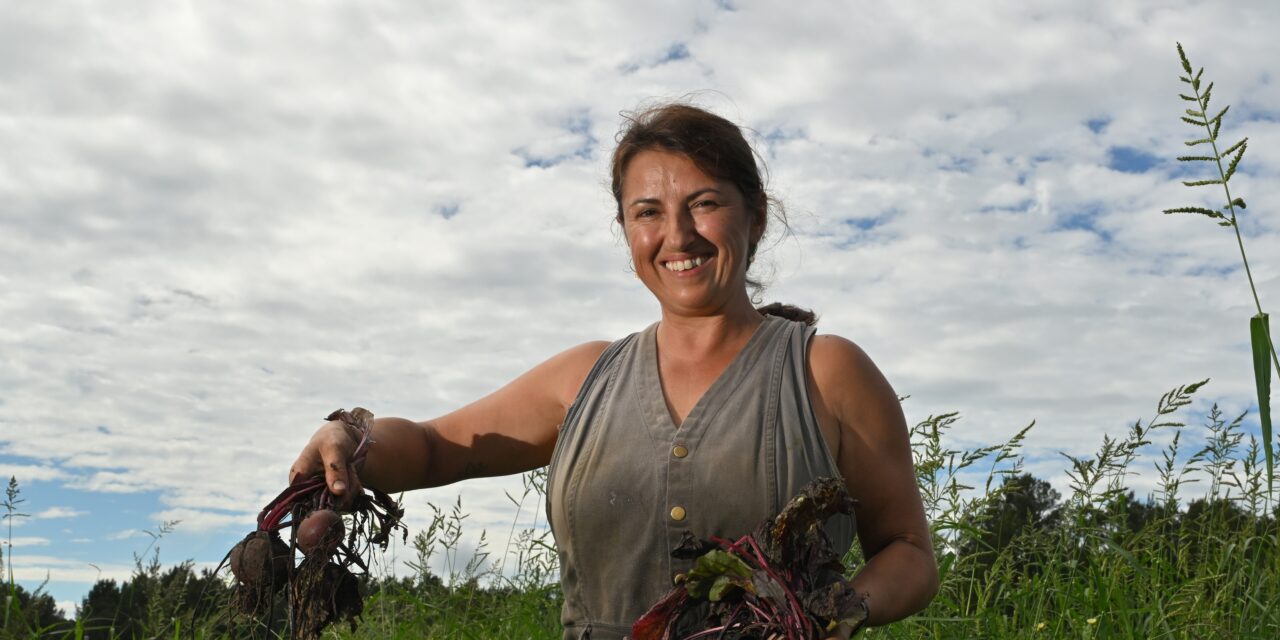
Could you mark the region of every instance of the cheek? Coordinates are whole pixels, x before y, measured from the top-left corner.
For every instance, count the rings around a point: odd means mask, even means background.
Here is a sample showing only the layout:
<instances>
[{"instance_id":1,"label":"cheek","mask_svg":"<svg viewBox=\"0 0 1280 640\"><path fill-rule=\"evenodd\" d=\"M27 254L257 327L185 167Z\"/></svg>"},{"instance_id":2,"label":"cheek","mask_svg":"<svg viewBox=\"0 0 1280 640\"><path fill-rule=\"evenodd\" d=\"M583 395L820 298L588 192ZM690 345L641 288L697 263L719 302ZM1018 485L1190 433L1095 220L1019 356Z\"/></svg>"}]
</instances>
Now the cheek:
<instances>
[{"instance_id":1,"label":"cheek","mask_svg":"<svg viewBox=\"0 0 1280 640\"><path fill-rule=\"evenodd\" d=\"M654 240L651 233L647 233L642 229L631 229L624 232L624 237L630 250L634 254L641 254L649 250L654 243Z\"/></svg>"}]
</instances>

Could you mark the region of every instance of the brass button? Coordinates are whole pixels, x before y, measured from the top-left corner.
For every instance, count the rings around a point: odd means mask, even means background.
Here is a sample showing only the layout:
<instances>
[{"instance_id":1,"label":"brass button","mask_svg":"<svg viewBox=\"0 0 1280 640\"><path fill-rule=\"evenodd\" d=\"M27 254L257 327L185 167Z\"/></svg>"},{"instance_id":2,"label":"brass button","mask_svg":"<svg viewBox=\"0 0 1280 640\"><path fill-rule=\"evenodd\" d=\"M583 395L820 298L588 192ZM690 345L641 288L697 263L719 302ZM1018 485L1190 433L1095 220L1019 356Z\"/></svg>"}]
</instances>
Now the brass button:
<instances>
[{"instance_id":1,"label":"brass button","mask_svg":"<svg viewBox=\"0 0 1280 640\"><path fill-rule=\"evenodd\" d=\"M683 507L678 506L671 508L670 514L671 518L676 521L683 521L686 516L686 511Z\"/></svg>"},{"instance_id":2,"label":"brass button","mask_svg":"<svg viewBox=\"0 0 1280 640\"><path fill-rule=\"evenodd\" d=\"M673 578L673 582L675 585L679 585L685 582L687 577L685 573L676 573Z\"/></svg>"},{"instance_id":3,"label":"brass button","mask_svg":"<svg viewBox=\"0 0 1280 640\"><path fill-rule=\"evenodd\" d=\"M684 458L688 455L689 451L685 446L681 445L675 445L672 450L672 454L677 458Z\"/></svg>"}]
</instances>

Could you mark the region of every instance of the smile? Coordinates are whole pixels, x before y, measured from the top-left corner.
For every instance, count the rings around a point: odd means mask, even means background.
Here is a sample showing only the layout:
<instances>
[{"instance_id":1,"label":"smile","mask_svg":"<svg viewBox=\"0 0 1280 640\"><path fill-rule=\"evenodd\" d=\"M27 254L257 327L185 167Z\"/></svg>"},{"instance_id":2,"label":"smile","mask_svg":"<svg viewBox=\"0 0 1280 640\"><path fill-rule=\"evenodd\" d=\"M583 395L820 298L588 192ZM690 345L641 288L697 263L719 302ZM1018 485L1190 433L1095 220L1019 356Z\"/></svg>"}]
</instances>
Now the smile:
<instances>
[{"instance_id":1,"label":"smile","mask_svg":"<svg viewBox=\"0 0 1280 640\"><path fill-rule=\"evenodd\" d=\"M685 271L694 268L703 264L708 259L703 257L696 257L691 259L676 260L665 262L662 264L667 270L677 272Z\"/></svg>"}]
</instances>

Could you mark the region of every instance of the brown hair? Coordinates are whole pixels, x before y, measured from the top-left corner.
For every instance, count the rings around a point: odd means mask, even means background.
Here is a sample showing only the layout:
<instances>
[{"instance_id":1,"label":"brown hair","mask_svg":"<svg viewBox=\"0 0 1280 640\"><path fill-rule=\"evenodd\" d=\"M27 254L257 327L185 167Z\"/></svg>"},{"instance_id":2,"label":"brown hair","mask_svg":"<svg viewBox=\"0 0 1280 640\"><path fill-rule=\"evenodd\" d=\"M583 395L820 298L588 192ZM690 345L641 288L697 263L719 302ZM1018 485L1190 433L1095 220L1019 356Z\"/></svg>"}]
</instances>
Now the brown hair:
<instances>
[{"instance_id":1,"label":"brown hair","mask_svg":"<svg viewBox=\"0 0 1280 640\"><path fill-rule=\"evenodd\" d=\"M621 224L623 215L622 195L623 177L630 161L641 151L658 149L687 156L703 173L732 184L743 194L746 210L755 215L762 225L766 225L771 211L785 228L787 224L785 212L779 203L767 193L761 175L762 161L757 165L757 156L737 125L721 116L688 104L672 103L648 108L637 113L624 115L626 121L618 135L611 168L611 189L617 205L616 220ZM773 303L757 309L763 314L780 316L813 325L817 317L810 311L779 303ZM752 243L748 251L748 263L754 259L758 243ZM763 286L749 276L746 283L757 291Z\"/></svg>"}]
</instances>

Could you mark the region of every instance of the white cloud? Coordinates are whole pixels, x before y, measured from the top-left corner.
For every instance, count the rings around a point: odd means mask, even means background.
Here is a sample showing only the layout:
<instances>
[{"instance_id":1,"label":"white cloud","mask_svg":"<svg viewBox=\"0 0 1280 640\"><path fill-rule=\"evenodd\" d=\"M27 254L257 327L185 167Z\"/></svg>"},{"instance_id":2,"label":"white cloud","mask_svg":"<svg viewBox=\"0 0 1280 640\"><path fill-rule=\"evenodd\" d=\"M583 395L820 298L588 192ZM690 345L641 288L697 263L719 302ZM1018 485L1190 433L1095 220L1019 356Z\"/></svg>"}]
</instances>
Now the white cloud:
<instances>
[{"instance_id":1,"label":"white cloud","mask_svg":"<svg viewBox=\"0 0 1280 640\"><path fill-rule=\"evenodd\" d=\"M22 465L7 463L0 463L0 478L17 478L21 487L26 482L60 480L67 478L68 474L53 465Z\"/></svg>"},{"instance_id":2,"label":"white cloud","mask_svg":"<svg viewBox=\"0 0 1280 640\"><path fill-rule=\"evenodd\" d=\"M33 517L37 519L57 519L74 518L86 515L87 512L68 507L54 506L35 513Z\"/></svg>"},{"instance_id":3,"label":"white cloud","mask_svg":"<svg viewBox=\"0 0 1280 640\"><path fill-rule=\"evenodd\" d=\"M37 536L14 536L0 540L0 544L8 546L18 547L48 546L50 543L50 539Z\"/></svg>"},{"instance_id":4,"label":"white cloud","mask_svg":"<svg viewBox=\"0 0 1280 640\"><path fill-rule=\"evenodd\" d=\"M783 3L744 3L731 13L711 3L538 5L513 24L511 7L380 2L299 12L286 4L254 8L255 21L240 20L247 5L157 6L131 14L42 4L0 23L0 239L0 390L1 474L91 492L160 497L152 516L235 535L284 484L288 466L315 426L333 407L363 405L380 414L426 419L471 401L567 346L638 330L658 316L652 298L628 273L604 180L619 113L647 100L707 89L700 99L755 130L796 234L762 257L777 275L767 296L817 308L824 328L862 344L908 402L908 419L961 409L960 440L990 443L1037 419L1027 448L1039 456L1092 450L1103 436L1148 413L1159 394L1175 385L1212 376L1203 396L1242 410L1253 402L1244 319L1252 313L1230 234L1203 220L1160 215L1160 209L1211 197L1176 185L1164 163L1144 175L1107 168L1108 147L1127 145L1168 161L1183 150L1174 39L1217 81L1217 99L1234 105L1223 129L1255 141L1237 181L1250 206L1242 223L1264 305L1280 299L1280 266L1267 259L1279 224L1263 205L1280 201L1278 124L1243 114L1278 111L1280 86L1268 80L1271 40L1234 26L1239 10L1264 27L1280 24L1279 5L1261 0L1221 7L1162 2L989 2L979 9L922 2L865 2L855 14L836 3L798 12ZM410 495L410 518L427 498L447 503L461 490L476 522L510 521L500 489L520 486L511 478Z\"/></svg>"},{"instance_id":5,"label":"white cloud","mask_svg":"<svg viewBox=\"0 0 1280 640\"><path fill-rule=\"evenodd\" d=\"M110 579L120 581L126 580L133 574L134 566L129 564L91 563L80 560L55 556L39 555L16 555L13 561L14 576L16 580L26 584L40 584L47 579L50 583L63 582L86 583L86 587L100 579Z\"/></svg>"}]
</instances>

